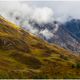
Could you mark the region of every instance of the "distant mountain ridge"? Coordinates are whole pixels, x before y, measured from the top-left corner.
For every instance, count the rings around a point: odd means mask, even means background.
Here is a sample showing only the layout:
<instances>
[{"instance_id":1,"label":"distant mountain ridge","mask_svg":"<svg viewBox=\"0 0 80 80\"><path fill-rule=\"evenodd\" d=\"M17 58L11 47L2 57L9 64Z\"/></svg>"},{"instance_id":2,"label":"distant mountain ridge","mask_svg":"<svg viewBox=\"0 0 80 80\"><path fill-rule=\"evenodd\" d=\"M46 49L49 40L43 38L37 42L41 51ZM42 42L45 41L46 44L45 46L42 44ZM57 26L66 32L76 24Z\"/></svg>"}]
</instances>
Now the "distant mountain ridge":
<instances>
[{"instance_id":1,"label":"distant mountain ridge","mask_svg":"<svg viewBox=\"0 0 80 80\"><path fill-rule=\"evenodd\" d=\"M63 47L72 51L77 52L79 53L80 51L80 20L78 19L72 19L68 21L67 21L64 23L63 24L56 21L52 22L54 23L41 24L33 23L35 24L30 23L33 27L39 30L40 31L36 34L39 36L43 39L46 40L51 43L55 43ZM50 32L52 36L51 37L47 39L47 36L45 36L47 34L45 32L45 35L42 33L40 32L43 31L44 31L47 30L47 32Z\"/></svg>"},{"instance_id":2,"label":"distant mountain ridge","mask_svg":"<svg viewBox=\"0 0 80 80\"><path fill-rule=\"evenodd\" d=\"M58 21L53 20L55 21L51 22L53 21L50 22L50 21L47 23L38 23L30 19L28 19L24 17L16 15L14 16L10 16L11 19L12 17L12 21L13 21L20 26L25 30L29 31L30 33L34 34L43 39L51 43L55 43L62 47L63 47L74 52L76 52L80 53L80 26L79 28L80 24L80 20L79 19L75 19L71 17L67 17L69 18L64 22L62 23Z\"/></svg>"}]
</instances>

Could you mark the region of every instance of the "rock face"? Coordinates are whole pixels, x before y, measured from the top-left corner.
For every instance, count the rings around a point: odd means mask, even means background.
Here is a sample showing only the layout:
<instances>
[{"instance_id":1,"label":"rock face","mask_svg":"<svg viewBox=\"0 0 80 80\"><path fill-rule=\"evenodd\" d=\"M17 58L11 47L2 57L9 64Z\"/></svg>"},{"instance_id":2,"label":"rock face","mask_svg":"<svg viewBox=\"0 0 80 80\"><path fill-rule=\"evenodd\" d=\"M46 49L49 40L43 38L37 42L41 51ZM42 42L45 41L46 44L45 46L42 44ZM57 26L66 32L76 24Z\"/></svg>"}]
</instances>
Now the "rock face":
<instances>
[{"instance_id":1,"label":"rock face","mask_svg":"<svg viewBox=\"0 0 80 80\"><path fill-rule=\"evenodd\" d=\"M58 44L59 45L65 48L75 52L80 52L80 44L79 40L75 37L74 38L75 34L73 33L71 33L71 31L67 29L66 23L65 25L60 25L58 31L56 32L54 37L48 40L49 42ZM75 25L75 27L76 27L76 26ZM73 26L73 28L74 28L74 27Z\"/></svg>"},{"instance_id":2,"label":"rock face","mask_svg":"<svg viewBox=\"0 0 80 80\"><path fill-rule=\"evenodd\" d=\"M65 24L60 25L58 31L54 34L59 37L57 38L55 37L49 40L52 42L58 43L59 45L63 46L63 47L76 52L80 52L80 20L72 19L71 20L64 23Z\"/></svg>"}]
</instances>

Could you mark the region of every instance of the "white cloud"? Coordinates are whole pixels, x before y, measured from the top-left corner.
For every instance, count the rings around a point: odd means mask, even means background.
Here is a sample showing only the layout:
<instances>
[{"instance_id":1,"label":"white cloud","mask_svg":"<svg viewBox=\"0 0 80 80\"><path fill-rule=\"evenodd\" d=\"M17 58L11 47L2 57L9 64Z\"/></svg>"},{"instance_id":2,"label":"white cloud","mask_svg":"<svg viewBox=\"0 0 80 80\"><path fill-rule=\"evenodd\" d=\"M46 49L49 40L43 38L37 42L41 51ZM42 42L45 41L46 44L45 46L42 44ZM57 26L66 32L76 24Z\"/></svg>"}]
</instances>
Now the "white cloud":
<instances>
[{"instance_id":1,"label":"white cloud","mask_svg":"<svg viewBox=\"0 0 80 80\"><path fill-rule=\"evenodd\" d=\"M53 25L54 27L54 28L52 32L52 33L56 33L58 31L59 27L59 23ZM54 26L54 25L55 25L56 26Z\"/></svg>"},{"instance_id":2,"label":"white cloud","mask_svg":"<svg viewBox=\"0 0 80 80\"><path fill-rule=\"evenodd\" d=\"M39 32L45 36L47 40L48 39L51 38L53 35L51 32L46 29L45 30L40 32L37 28L34 28L30 23L29 25L29 21L34 21L38 23L38 24L47 23L53 21L54 13L53 15L53 10L51 8L47 7L41 7L31 6L27 4L29 3L24 3L16 1L17 2L12 1L14 2L10 2L6 1L8 2L2 1L4 2L0 2L0 14L9 20L17 24L18 25L22 26L24 28L34 34L38 35L39 33Z\"/></svg>"},{"instance_id":3,"label":"white cloud","mask_svg":"<svg viewBox=\"0 0 80 80\"><path fill-rule=\"evenodd\" d=\"M50 8L46 7L42 7L44 8L35 8L34 13L33 11L32 19L38 22L39 23L44 23L51 22L53 19L53 12Z\"/></svg>"},{"instance_id":4,"label":"white cloud","mask_svg":"<svg viewBox=\"0 0 80 80\"><path fill-rule=\"evenodd\" d=\"M41 30L40 33L41 34L44 36L45 36L46 39L49 39L54 36L53 33L52 33L47 29L43 30Z\"/></svg>"},{"instance_id":5,"label":"white cloud","mask_svg":"<svg viewBox=\"0 0 80 80\"><path fill-rule=\"evenodd\" d=\"M53 18L53 13L52 9L51 9L47 7L37 7L29 6L26 2L26 4L19 2L0 2L0 14L1 14L4 16L7 15L6 18L11 19L13 22L13 18L17 17L15 16L23 17L33 20L34 20L39 23L45 23L50 22ZM14 13L13 14L11 17L10 13ZM2 12L5 14L6 15L3 15ZM15 18L14 21L15 23Z\"/></svg>"},{"instance_id":6,"label":"white cloud","mask_svg":"<svg viewBox=\"0 0 80 80\"><path fill-rule=\"evenodd\" d=\"M22 24L22 27L31 32L32 33L37 35L39 31L39 30L30 25L28 21L24 21Z\"/></svg>"},{"instance_id":7,"label":"white cloud","mask_svg":"<svg viewBox=\"0 0 80 80\"><path fill-rule=\"evenodd\" d=\"M52 8L53 7L55 13L56 19L63 22L67 20L67 17L68 19L70 15L73 19L74 18L80 19L80 1L78 0L79 1L75 0L76 1L70 0L72 1L55 1L51 4L53 4Z\"/></svg>"}]
</instances>

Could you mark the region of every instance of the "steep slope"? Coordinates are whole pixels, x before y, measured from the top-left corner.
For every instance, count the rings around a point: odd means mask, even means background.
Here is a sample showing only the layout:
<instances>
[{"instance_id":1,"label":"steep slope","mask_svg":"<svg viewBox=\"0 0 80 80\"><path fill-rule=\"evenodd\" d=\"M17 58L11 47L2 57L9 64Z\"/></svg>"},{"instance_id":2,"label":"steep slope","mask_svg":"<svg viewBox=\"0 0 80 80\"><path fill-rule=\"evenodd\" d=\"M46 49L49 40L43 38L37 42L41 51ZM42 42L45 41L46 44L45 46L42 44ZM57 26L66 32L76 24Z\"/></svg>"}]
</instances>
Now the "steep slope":
<instances>
[{"instance_id":1,"label":"steep slope","mask_svg":"<svg viewBox=\"0 0 80 80\"><path fill-rule=\"evenodd\" d=\"M65 50L66 49L61 48L58 46L54 44L52 45L33 35L25 31L19 27L12 23L11 23L3 18L4 17L0 17L0 78L80 78L80 62L79 57L78 57L74 55L70 52Z\"/></svg>"},{"instance_id":2,"label":"steep slope","mask_svg":"<svg viewBox=\"0 0 80 80\"><path fill-rule=\"evenodd\" d=\"M15 15L15 14L14 12L12 16L10 16L12 19L13 22L14 20L16 24L17 24L28 31L35 34L36 35L47 41L51 43L55 43L61 46L62 47L63 47L74 52L80 53L80 39L79 41L80 35L80 31L78 30L80 30L79 26L80 28L80 21L79 19L75 19L69 16L69 18L67 19L68 20L62 23L58 21L52 21L54 22L50 21L52 22L43 23L39 23L33 20L23 17L19 15Z\"/></svg>"},{"instance_id":3,"label":"steep slope","mask_svg":"<svg viewBox=\"0 0 80 80\"><path fill-rule=\"evenodd\" d=\"M22 14L17 14L21 12L19 12L15 11L17 12L13 12L9 14L9 19L10 17L13 19L11 19L14 23L14 20L16 24L19 25L25 29L35 34L43 39L49 41L47 42L55 43L61 46L62 47L63 47L74 52L80 53L80 21L79 19L75 19L70 16L69 16L65 22L61 23L59 21L55 21L51 22L53 21L50 22L50 21L46 23L39 23L35 21L32 19L30 19L26 17L26 18L22 16L20 15Z\"/></svg>"}]
</instances>

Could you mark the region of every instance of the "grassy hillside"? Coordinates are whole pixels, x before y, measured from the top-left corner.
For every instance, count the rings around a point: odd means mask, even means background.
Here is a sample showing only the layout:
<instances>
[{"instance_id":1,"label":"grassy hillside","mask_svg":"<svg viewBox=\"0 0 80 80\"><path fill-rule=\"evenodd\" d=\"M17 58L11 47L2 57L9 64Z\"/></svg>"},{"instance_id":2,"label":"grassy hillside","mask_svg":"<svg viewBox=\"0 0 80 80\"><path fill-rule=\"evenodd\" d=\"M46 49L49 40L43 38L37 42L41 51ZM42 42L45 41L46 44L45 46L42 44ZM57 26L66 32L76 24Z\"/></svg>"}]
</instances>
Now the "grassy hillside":
<instances>
[{"instance_id":1,"label":"grassy hillside","mask_svg":"<svg viewBox=\"0 0 80 80\"><path fill-rule=\"evenodd\" d=\"M30 34L14 24L6 20L2 17L0 17L0 78L31 78L31 79L34 78L51 78L80 78L80 61L78 57L74 55L70 52L63 49L54 44L55 45L52 45L35 36Z\"/></svg>"}]
</instances>

